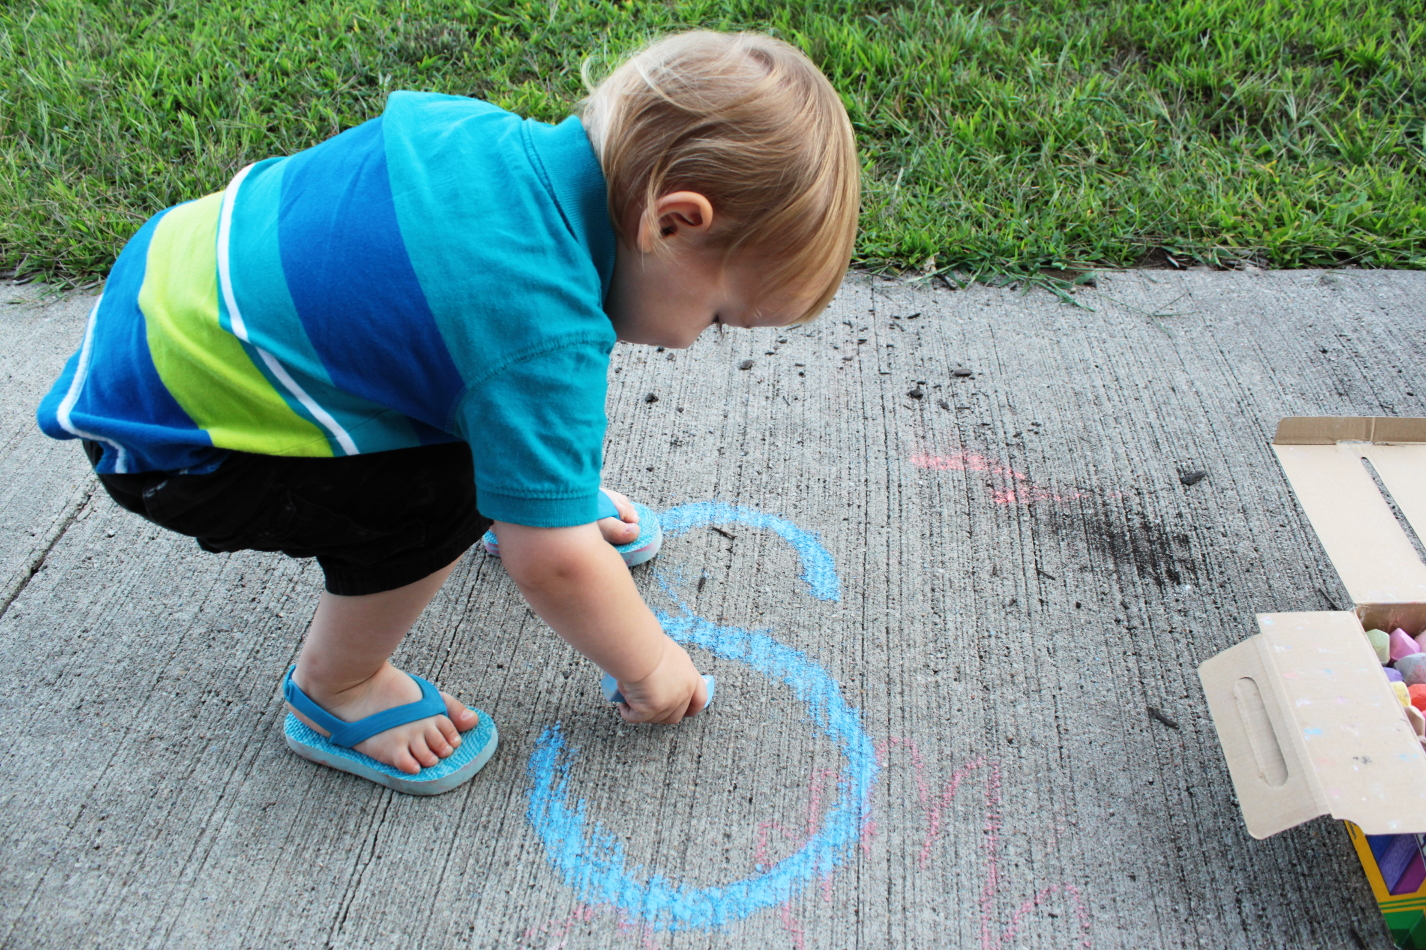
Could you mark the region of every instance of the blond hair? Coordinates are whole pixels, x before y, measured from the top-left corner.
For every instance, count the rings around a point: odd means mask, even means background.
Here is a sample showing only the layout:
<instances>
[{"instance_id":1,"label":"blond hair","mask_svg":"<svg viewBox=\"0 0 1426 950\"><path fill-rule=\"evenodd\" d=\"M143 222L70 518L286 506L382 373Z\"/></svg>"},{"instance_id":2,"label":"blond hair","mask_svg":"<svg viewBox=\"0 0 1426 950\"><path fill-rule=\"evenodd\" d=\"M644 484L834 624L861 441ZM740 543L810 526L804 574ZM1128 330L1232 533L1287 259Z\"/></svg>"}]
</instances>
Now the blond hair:
<instances>
[{"instance_id":1,"label":"blond hair","mask_svg":"<svg viewBox=\"0 0 1426 950\"><path fill-rule=\"evenodd\" d=\"M760 34L694 31L660 39L632 56L595 87L581 105L581 117L598 155L607 181L611 219L620 238L632 246L642 224L658 235L657 199L684 189L705 195L715 210L715 240L725 248L725 260L741 252L757 251L766 262L763 291L815 294L815 301L797 322L811 320L830 303L850 263L859 209L859 169L853 133L843 103L826 78L802 52L785 43Z\"/></svg>"}]
</instances>

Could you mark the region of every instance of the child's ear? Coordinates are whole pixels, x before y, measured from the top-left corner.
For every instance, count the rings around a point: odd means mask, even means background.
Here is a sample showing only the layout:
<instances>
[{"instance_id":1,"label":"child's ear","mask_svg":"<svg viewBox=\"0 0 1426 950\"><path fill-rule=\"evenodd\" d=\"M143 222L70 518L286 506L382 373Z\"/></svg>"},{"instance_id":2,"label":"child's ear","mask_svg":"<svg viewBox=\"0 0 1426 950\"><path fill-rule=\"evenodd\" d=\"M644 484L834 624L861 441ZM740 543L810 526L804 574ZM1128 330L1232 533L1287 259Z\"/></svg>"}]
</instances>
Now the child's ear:
<instances>
[{"instance_id":1,"label":"child's ear","mask_svg":"<svg viewBox=\"0 0 1426 950\"><path fill-rule=\"evenodd\" d=\"M657 221L659 239L670 239L681 238L699 241L708 235L712 228L714 213L710 201L699 193L688 191L679 191L659 197L654 207L654 215L644 217L640 224L639 235L640 250L651 251L655 243L655 236L650 225L650 217Z\"/></svg>"}]
</instances>

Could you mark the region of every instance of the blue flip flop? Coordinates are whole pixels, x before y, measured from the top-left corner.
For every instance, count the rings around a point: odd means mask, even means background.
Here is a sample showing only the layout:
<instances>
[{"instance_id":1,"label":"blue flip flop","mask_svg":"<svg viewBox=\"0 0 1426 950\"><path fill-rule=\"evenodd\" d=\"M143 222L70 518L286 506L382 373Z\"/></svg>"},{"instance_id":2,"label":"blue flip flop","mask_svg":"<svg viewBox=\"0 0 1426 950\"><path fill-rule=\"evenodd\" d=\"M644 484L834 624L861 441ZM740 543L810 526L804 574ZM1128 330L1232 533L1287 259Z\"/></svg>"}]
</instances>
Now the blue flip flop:
<instances>
[{"instance_id":1,"label":"blue flip flop","mask_svg":"<svg viewBox=\"0 0 1426 950\"><path fill-rule=\"evenodd\" d=\"M662 539L661 525L657 515L653 510L641 504L632 503L639 516L639 533L633 541L614 547L628 567L633 567L651 560L660 551ZM619 511L612 500L601 488L597 518L619 517ZM487 553L499 558L498 540L493 530L485 533L482 542Z\"/></svg>"},{"instance_id":2,"label":"blue flip flop","mask_svg":"<svg viewBox=\"0 0 1426 950\"><path fill-rule=\"evenodd\" d=\"M283 681L283 692L287 702L332 735L324 737L290 713L286 716L284 732L288 746L298 755L323 765L354 774L394 790L413 795L434 795L453 789L475 775L488 761L498 745L498 732L492 720L482 711L476 710L479 724L461 734L461 742L449 756L412 775L356 751L352 747L370 737L392 728L435 715L446 715L446 705L437 688L422 677L407 674L421 688L422 700L389 709L351 723L336 718L313 702L293 681L294 666L289 669Z\"/></svg>"}]
</instances>

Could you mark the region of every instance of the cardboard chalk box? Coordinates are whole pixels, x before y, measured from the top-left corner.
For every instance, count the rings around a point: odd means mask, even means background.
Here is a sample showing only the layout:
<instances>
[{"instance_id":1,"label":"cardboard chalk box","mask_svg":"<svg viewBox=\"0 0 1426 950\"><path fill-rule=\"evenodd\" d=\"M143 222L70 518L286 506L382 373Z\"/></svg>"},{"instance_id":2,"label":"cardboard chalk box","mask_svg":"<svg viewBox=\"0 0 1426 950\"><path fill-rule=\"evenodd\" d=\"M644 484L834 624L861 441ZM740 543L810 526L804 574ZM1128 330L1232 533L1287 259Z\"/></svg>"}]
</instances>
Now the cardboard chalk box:
<instances>
[{"instance_id":1,"label":"cardboard chalk box","mask_svg":"<svg viewBox=\"0 0 1426 950\"><path fill-rule=\"evenodd\" d=\"M1426 567L1387 498L1419 539L1426 540L1426 419L1362 418L1289 418L1281 421L1272 445L1291 486L1356 607L1353 611L1258 614L1259 634L1203 663L1198 670L1249 833L1262 839L1326 813L1344 821L1397 946L1426 949L1426 752L1389 684L1365 631L1403 629L1414 637L1426 631Z\"/></svg>"}]
</instances>

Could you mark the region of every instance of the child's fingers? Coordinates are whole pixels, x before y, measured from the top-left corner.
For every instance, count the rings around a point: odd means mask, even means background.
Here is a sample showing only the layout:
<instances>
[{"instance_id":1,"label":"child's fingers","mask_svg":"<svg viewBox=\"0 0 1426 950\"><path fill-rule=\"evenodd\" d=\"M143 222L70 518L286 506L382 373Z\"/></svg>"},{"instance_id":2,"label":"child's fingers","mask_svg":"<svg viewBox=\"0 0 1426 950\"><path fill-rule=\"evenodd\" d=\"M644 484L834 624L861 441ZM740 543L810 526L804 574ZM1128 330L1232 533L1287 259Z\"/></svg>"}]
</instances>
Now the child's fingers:
<instances>
[{"instance_id":1,"label":"child's fingers","mask_svg":"<svg viewBox=\"0 0 1426 950\"><path fill-rule=\"evenodd\" d=\"M619 704L619 710L626 723L635 724L652 723L659 724L665 724L668 716L669 710L661 708L647 708L640 710L628 702Z\"/></svg>"},{"instance_id":2,"label":"child's fingers","mask_svg":"<svg viewBox=\"0 0 1426 950\"><path fill-rule=\"evenodd\" d=\"M708 692L706 682L700 676L693 696L684 714L687 717L697 716L708 706Z\"/></svg>"},{"instance_id":3,"label":"child's fingers","mask_svg":"<svg viewBox=\"0 0 1426 950\"><path fill-rule=\"evenodd\" d=\"M640 713L627 703L620 703L618 708L625 721L632 724L639 723L650 723L668 725L675 725L685 718L696 714L706 706L706 690L704 690L704 699L696 701L692 699L678 702L666 708Z\"/></svg>"},{"instance_id":4,"label":"child's fingers","mask_svg":"<svg viewBox=\"0 0 1426 950\"><path fill-rule=\"evenodd\" d=\"M679 704L666 713L662 718L655 720L658 724L671 725L677 725L685 717L685 711L687 707L683 704Z\"/></svg>"},{"instance_id":5,"label":"child's fingers","mask_svg":"<svg viewBox=\"0 0 1426 950\"><path fill-rule=\"evenodd\" d=\"M658 713L656 710L647 710L642 712L626 702L618 705L620 713L625 722L632 724L639 724L654 721Z\"/></svg>"}]
</instances>

